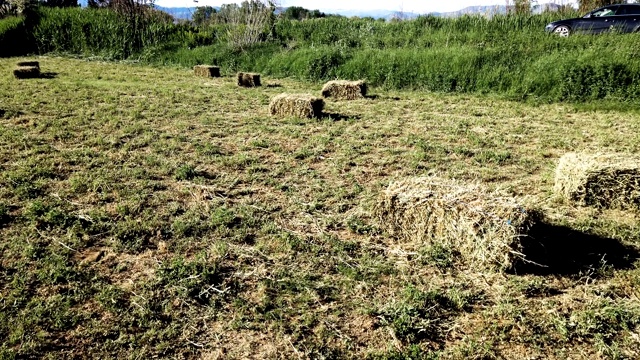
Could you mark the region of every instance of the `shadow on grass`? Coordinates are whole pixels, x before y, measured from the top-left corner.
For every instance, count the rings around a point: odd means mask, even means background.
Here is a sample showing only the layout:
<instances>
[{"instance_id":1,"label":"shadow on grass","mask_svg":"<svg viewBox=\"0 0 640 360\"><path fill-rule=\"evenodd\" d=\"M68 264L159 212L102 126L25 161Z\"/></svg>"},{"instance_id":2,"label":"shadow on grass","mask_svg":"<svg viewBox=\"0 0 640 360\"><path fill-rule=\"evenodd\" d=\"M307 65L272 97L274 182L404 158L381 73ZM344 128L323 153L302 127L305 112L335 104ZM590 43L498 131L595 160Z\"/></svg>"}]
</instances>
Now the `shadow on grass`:
<instances>
[{"instance_id":1,"label":"shadow on grass","mask_svg":"<svg viewBox=\"0 0 640 360\"><path fill-rule=\"evenodd\" d=\"M284 87L280 84L278 83L274 83L272 84L268 84L267 83L266 88L280 88Z\"/></svg>"},{"instance_id":2,"label":"shadow on grass","mask_svg":"<svg viewBox=\"0 0 640 360\"><path fill-rule=\"evenodd\" d=\"M342 121L350 119L360 120L362 116L358 115L346 115L337 113L333 113L323 112L321 116L320 115L320 119L327 119L335 121Z\"/></svg>"},{"instance_id":3,"label":"shadow on grass","mask_svg":"<svg viewBox=\"0 0 640 360\"><path fill-rule=\"evenodd\" d=\"M528 262L521 264L515 268L514 272L518 274L553 275L565 276L586 275L597 277L603 274L601 270L606 268L621 269L631 268L636 260L640 257L640 253L636 247L625 245L617 240L584 233L567 227L547 224L542 223L530 231L530 236L523 241L523 251Z\"/></svg>"},{"instance_id":4,"label":"shadow on grass","mask_svg":"<svg viewBox=\"0 0 640 360\"><path fill-rule=\"evenodd\" d=\"M53 79L57 77L58 75L58 73L54 72L44 72L40 74L39 78L44 79Z\"/></svg>"}]
</instances>

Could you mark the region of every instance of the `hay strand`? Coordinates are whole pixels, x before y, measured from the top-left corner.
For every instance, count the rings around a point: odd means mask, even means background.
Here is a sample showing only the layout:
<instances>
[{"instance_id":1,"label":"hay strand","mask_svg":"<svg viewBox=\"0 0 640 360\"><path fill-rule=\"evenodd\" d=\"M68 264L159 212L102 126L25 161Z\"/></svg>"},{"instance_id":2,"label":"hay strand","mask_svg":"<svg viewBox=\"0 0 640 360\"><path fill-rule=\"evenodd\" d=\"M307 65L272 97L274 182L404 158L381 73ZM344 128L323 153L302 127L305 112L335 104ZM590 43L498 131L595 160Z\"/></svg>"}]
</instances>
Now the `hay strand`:
<instances>
[{"instance_id":1,"label":"hay strand","mask_svg":"<svg viewBox=\"0 0 640 360\"><path fill-rule=\"evenodd\" d=\"M640 157L628 154L578 153L571 152L562 156L556 168L554 190L568 200L573 201L582 206L594 206L599 208L622 209L640 209Z\"/></svg>"},{"instance_id":2,"label":"hay strand","mask_svg":"<svg viewBox=\"0 0 640 360\"><path fill-rule=\"evenodd\" d=\"M202 65L196 65L193 69L196 76L211 78L216 77L220 77L220 68L216 66Z\"/></svg>"},{"instance_id":3,"label":"hay strand","mask_svg":"<svg viewBox=\"0 0 640 360\"><path fill-rule=\"evenodd\" d=\"M318 118L321 116L324 105L324 100L309 94L298 94L294 95L286 94L281 94L273 97L269 105L269 110L271 115L286 116L292 116L304 118Z\"/></svg>"},{"instance_id":4,"label":"hay strand","mask_svg":"<svg viewBox=\"0 0 640 360\"><path fill-rule=\"evenodd\" d=\"M321 92L324 98L331 97L336 99L340 99L351 100L361 99L365 97L367 92L367 84L361 80L357 81L337 80L335 81L330 81L324 85Z\"/></svg>"},{"instance_id":5,"label":"hay strand","mask_svg":"<svg viewBox=\"0 0 640 360\"><path fill-rule=\"evenodd\" d=\"M465 184L452 180L435 177L419 177L391 183L374 210L382 228L392 235L406 242L441 247L459 255L458 259L461 263L473 269L482 270L489 269L501 271L511 270L524 259L522 239L541 217L537 210L525 208L518 199L495 192L491 192L479 184Z\"/></svg>"},{"instance_id":6,"label":"hay strand","mask_svg":"<svg viewBox=\"0 0 640 360\"><path fill-rule=\"evenodd\" d=\"M243 87L257 87L261 86L261 83L260 74L254 73L249 73L239 72L237 75L237 82L238 86Z\"/></svg>"},{"instance_id":7,"label":"hay strand","mask_svg":"<svg viewBox=\"0 0 640 360\"><path fill-rule=\"evenodd\" d=\"M39 67L31 66L23 66L17 68L13 70L14 77L18 79L40 78L40 71Z\"/></svg>"}]
</instances>

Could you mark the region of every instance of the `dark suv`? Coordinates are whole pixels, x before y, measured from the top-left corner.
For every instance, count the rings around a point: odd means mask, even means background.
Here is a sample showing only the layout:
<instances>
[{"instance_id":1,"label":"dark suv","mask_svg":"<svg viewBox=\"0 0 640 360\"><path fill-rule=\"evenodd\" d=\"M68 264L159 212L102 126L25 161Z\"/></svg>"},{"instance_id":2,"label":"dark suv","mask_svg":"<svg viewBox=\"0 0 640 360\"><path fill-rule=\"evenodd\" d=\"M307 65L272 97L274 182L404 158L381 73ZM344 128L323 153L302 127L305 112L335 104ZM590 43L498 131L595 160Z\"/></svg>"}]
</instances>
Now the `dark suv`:
<instances>
[{"instance_id":1,"label":"dark suv","mask_svg":"<svg viewBox=\"0 0 640 360\"><path fill-rule=\"evenodd\" d=\"M610 32L629 33L638 31L640 27L640 4L620 4L618 5L611 5L597 9L587 14L580 18L562 20L550 23L546 27L544 31L565 37L575 33L590 34L597 34L605 32Z\"/></svg>"}]
</instances>

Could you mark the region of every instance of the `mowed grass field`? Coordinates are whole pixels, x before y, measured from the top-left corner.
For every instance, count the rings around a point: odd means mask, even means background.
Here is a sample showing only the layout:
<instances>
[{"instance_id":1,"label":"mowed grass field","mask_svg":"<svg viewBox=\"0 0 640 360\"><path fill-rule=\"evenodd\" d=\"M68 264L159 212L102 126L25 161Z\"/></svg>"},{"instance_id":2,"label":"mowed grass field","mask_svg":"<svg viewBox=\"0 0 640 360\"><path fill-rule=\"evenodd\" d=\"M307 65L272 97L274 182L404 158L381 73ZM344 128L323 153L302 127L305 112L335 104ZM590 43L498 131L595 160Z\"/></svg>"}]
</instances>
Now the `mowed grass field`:
<instances>
[{"instance_id":1,"label":"mowed grass field","mask_svg":"<svg viewBox=\"0 0 640 360\"><path fill-rule=\"evenodd\" d=\"M328 101L323 119L274 118L268 115L269 98L281 92L319 94L322 84L264 77L261 89L239 89L232 76L215 79L196 78L190 70L40 57L41 71L56 73L42 79L17 80L10 74L18 58L0 60L0 358L334 359L338 358L405 359L632 359L640 357L640 229L638 213L577 208L552 193L555 164L564 153L577 150L640 152L640 117L636 111L597 110L597 106L564 104L536 105L505 101L494 97L372 90L369 98L356 101ZM418 244L405 244L382 232L371 211L389 182L411 176L431 174L485 184L524 198L542 208L556 232L547 268L527 267L507 274L472 272L457 264L454 255Z\"/></svg>"}]
</instances>

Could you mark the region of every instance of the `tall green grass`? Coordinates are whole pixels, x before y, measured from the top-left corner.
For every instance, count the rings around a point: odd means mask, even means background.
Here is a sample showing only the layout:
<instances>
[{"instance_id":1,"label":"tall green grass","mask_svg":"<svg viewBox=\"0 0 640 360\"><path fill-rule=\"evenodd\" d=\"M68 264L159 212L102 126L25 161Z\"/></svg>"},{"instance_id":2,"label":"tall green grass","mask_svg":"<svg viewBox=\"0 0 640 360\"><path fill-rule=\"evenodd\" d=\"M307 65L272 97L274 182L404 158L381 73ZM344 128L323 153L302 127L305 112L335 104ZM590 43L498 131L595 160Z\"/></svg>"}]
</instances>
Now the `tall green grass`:
<instances>
[{"instance_id":1,"label":"tall green grass","mask_svg":"<svg viewBox=\"0 0 640 360\"><path fill-rule=\"evenodd\" d=\"M177 27L173 24L155 20L144 16L126 17L113 11L102 9L64 8L40 8L40 21L33 31L37 48L40 53L55 52L62 52L86 55L93 55L116 59L125 59L140 52L145 48L158 46L176 40Z\"/></svg>"},{"instance_id":2,"label":"tall green grass","mask_svg":"<svg viewBox=\"0 0 640 360\"><path fill-rule=\"evenodd\" d=\"M26 17L7 17L9 18L0 19L0 57L20 56L33 51L32 42L28 29Z\"/></svg>"},{"instance_id":3,"label":"tall green grass","mask_svg":"<svg viewBox=\"0 0 640 360\"><path fill-rule=\"evenodd\" d=\"M549 14L530 16L507 15L490 18L466 16L453 19L427 16L408 21L392 22L334 17L298 21L279 19L270 40L239 52L224 42L224 30L221 26L195 27L137 18L133 27L130 19L110 11L74 8L60 9L39 9L39 19L30 34L39 53L62 52L122 59L136 57L150 63L190 67L196 64L208 63L221 66L228 74L238 71L258 71L271 76L289 76L316 81L322 81L336 78L365 79L372 85L393 89L425 89L433 91L479 93L497 93L519 99L533 98L548 101L585 101L601 99L634 101L640 92L640 35L573 36L569 38L560 38L544 33L544 26L549 22L576 14ZM0 21L0 42L4 41L2 27L26 30L18 19Z\"/></svg>"}]
</instances>

